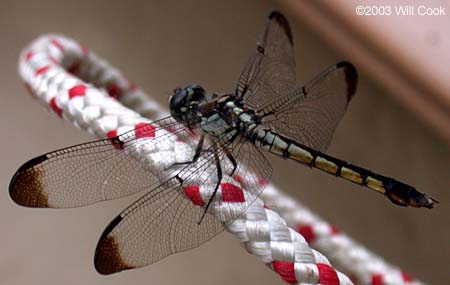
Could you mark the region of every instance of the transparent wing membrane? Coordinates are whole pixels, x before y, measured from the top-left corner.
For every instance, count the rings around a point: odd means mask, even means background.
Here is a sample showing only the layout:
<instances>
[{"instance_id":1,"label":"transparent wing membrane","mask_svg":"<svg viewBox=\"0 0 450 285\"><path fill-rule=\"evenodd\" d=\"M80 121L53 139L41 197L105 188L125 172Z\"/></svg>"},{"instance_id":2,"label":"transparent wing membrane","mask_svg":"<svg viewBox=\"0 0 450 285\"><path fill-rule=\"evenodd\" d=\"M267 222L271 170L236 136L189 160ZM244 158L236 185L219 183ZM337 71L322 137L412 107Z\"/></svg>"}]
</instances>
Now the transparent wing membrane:
<instances>
[{"instance_id":1,"label":"transparent wing membrane","mask_svg":"<svg viewBox=\"0 0 450 285\"><path fill-rule=\"evenodd\" d=\"M236 94L242 97L247 105L257 110L270 103L276 100L282 95L292 93L294 89L296 75L295 66L295 59L293 51L293 44L291 30L285 17L278 12L272 12L269 17L269 22L262 36L261 42L258 44L256 53L249 61L242 72L237 85Z\"/></svg>"},{"instance_id":2,"label":"transparent wing membrane","mask_svg":"<svg viewBox=\"0 0 450 285\"><path fill-rule=\"evenodd\" d=\"M11 181L9 189L11 198L18 204L29 207L65 208L83 206L106 200L114 199L130 195L146 188L158 181L157 177L163 177L169 174L174 170L165 171L162 167L156 169L151 166L157 161L163 161L163 155L170 155L170 151L165 153L157 150L171 147L177 138L173 133L178 133L181 137L188 136L187 131L182 124L176 122L169 117L151 124L146 124L116 137L77 145L48 153L33 159L23 165L16 173ZM147 153L153 161L142 160L139 152ZM195 137L189 132L190 141L195 142ZM161 131L169 128L171 132Z\"/></svg>"},{"instance_id":3,"label":"transparent wing membrane","mask_svg":"<svg viewBox=\"0 0 450 285\"><path fill-rule=\"evenodd\" d=\"M263 125L274 130L280 134L319 151L324 152L330 143L335 129L343 116L349 102L355 93L357 85L357 73L355 68L349 62L342 62L328 68L314 79L301 88L292 93L279 98L277 101L264 107L260 112L263 117Z\"/></svg>"},{"instance_id":4,"label":"transparent wing membrane","mask_svg":"<svg viewBox=\"0 0 450 285\"><path fill-rule=\"evenodd\" d=\"M223 230L224 226L228 225L245 212L248 207L264 189L266 179L270 179L271 171L270 165L263 155L251 144L244 140L233 143L224 143L219 149L213 148L217 141L208 140L198 160L188 164L173 177L150 191L126 209L107 227L98 244L95 257L95 265L98 271L103 274L109 274L128 269L149 265L169 255L196 247L212 238ZM233 165L233 155L239 155L241 163ZM219 178L218 167L223 175Z\"/></svg>"},{"instance_id":5,"label":"transparent wing membrane","mask_svg":"<svg viewBox=\"0 0 450 285\"><path fill-rule=\"evenodd\" d=\"M349 62L342 62L329 68L303 87L294 91L295 81L295 58L293 52L293 46L291 30L287 21L280 13L274 12L269 16L269 22L263 35L261 43L257 47L257 52L250 60L242 72L235 93L244 100L245 104L252 108L260 114L266 116L264 125L285 136L305 145L324 152L330 143L333 133L344 113L347 105L355 92L357 84L357 75L356 70Z\"/></svg>"},{"instance_id":6,"label":"transparent wing membrane","mask_svg":"<svg viewBox=\"0 0 450 285\"><path fill-rule=\"evenodd\" d=\"M173 178L149 192L129 207L108 226L100 239L97 247L94 260L97 271L103 274L109 274L125 270L149 265L171 254L193 248L207 241L222 231L224 227L211 215L207 213L200 224L198 224L199 218L203 212L203 208L194 204L184 196L181 183Z\"/></svg>"}]
</instances>

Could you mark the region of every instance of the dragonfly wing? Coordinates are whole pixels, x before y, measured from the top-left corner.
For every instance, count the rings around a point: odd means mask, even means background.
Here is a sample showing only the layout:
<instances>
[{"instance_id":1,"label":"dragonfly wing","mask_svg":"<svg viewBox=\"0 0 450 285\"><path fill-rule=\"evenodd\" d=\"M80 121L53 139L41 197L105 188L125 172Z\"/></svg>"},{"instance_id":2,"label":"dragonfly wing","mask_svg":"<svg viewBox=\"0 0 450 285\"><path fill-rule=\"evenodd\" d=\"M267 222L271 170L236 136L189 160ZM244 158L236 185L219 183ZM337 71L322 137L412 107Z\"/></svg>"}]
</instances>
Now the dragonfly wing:
<instances>
[{"instance_id":1,"label":"dragonfly wing","mask_svg":"<svg viewBox=\"0 0 450 285\"><path fill-rule=\"evenodd\" d=\"M23 206L32 207L57 208L65 208L83 206L106 200L120 198L137 192L148 187L159 180L156 178L170 174L163 171L162 167L157 169L151 167L156 160L162 160L162 155L171 156L169 151L165 154L154 151L172 146L177 138L174 134L186 135L187 129L181 124L176 122L171 118L166 118L151 124L143 124L133 130L112 138L77 145L45 154L31 160L20 167L12 179L9 188L10 195L15 202ZM141 159L141 152L145 152L151 161Z\"/></svg>"},{"instance_id":2,"label":"dragonfly wing","mask_svg":"<svg viewBox=\"0 0 450 285\"><path fill-rule=\"evenodd\" d=\"M194 204L184 196L182 186L176 178L172 179L152 190L129 207L112 221L101 236L96 249L94 261L97 271L102 274L110 274L124 270L142 267L153 263L169 255L196 247L223 231L223 226L211 214L206 214L201 224L197 224L203 212L203 208Z\"/></svg>"},{"instance_id":3,"label":"dragonfly wing","mask_svg":"<svg viewBox=\"0 0 450 285\"><path fill-rule=\"evenodd\" d=\"M257 110L275 101L282 95L292 93L294 89L296 75L295 68L295 59L293 51L293 43L291 30L287 20L280 12L272 12L269 16L269 21L265 30L262 36L262 40L258 43L256 53L249 61L242 72L236 88L236 94L244 99L245 104Z\"/></svg>"},{"instance_id":4,"label":"dragonfly wing","mask_svg":"<svg viewBox=\"0 0 450 285\"><path fill-rule=\"evenodd\" d=\"M325 152L332 138L334 132L357 88L358 76L355 67L350 63L344 61L330 67L304 86L292 93L280 98L275 102L262 108L259 113L263 118L263 125L274 130L280 134L319 151Z\"/></svg>"},{"instance_id":5,"label":"dragonfly wing","mask_svg":"<svg viewBox=\"0 0 450 285\"><path fill-rule=\"evenodd\" d=\"M228 152L234 155L241 155L239 161L243 161L246 165L239 163L232 178L225 175L234 168L226 153L232 144L225 144L219 148L213 149L210 141L205 143L205 148L197 161L188 165L175 176L146 194L116 217L105 230L98 243L94 259L96 269L103 274L110 274L124 270L146 266L174 253L185 251L199 246L221 232L225 226L231 223L242 214L261 192L264 188L266 179L270 179L271 167L262 154L250 143L243 141L235 144L233 149ZM221 168L224 175L215 193L217 182L217 157L221 164ZM211 205L205 214L207 204ZM243 192L242 187L248 190Z\"/></svg>"}]
</instances>

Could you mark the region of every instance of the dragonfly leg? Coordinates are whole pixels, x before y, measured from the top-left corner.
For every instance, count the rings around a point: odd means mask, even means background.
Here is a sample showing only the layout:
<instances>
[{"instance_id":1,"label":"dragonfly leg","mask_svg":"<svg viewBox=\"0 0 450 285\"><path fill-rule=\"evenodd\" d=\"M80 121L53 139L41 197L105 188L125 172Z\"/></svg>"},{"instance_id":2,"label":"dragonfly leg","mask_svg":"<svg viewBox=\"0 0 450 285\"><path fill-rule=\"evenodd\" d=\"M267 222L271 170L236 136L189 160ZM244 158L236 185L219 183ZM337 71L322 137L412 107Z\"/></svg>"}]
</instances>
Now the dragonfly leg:
<instances>
[{"instance_id":1,"label":"dragonfly leg","mask_svg":"<svg viewBox=\"0 0 450 285\"><path fill-rule=\"evenodd\" d=\"M213 147L215 160L216 164L217 172L217 177L218 179L214 190L212 195L207 204L201 217L199 222L197 223L199 224L201 223L209 208L219 188L222 178L222 170L220 160L217 151L217 146L214 142Z\"/></svg>"},{"instance_id":2,"label":"dragonfly leg","mask_svg":"<svg viewBox=\"0 0 450 285\"><path fill-rule=\"evenodd\" d=\"M233 176L237 168L237 162L233 155L232 154L229 149L225 148L224 151L227 157L230 161L233 166L233 168L229 175L229 176Z\"/></svg>"},{"instance_id":3,"label":"dragonfly leg","mask_svg":"<svg viewBox=\"0 0 450 285\"><path fill-rule=\"evenodd\" d=\"M165 168L165 170L167 170L174 167L175 166L189 164L196 162L198 160L203 149L205 134L201 134L197 147L196 147L194 155L191 160L183 162L177 162Z\"/></svg>"},{"instance_id":4,"label":"dragonfly leg","mask_svg":"<svg viewBox=\"0 0 450 285\"><path fill-rule=\"evenodd\" d=\"M233 167L232 171L227 175L232 176L233 176L236 170L238 165L237 161L234 157L230 151L230 149L226 147L224 147L223 150L227 157L230 161ZM237 132L229 139L228 143L231 144L239 137L240 133L238 132ZM236 129L232 128L225 134L228 134L234 131L236 131Z\"/></svg>"},{"instance_id":5,"label":"dragonfly leg","mask_svg":"<svg viewBox=\"0 0 450 285\"><path fill-rule=\"evenodd\" d=\"M175 176L176 181L177 180L181 187L183 185L184 181L178 174L176 175Z\"/></svg>"}]
</instances>

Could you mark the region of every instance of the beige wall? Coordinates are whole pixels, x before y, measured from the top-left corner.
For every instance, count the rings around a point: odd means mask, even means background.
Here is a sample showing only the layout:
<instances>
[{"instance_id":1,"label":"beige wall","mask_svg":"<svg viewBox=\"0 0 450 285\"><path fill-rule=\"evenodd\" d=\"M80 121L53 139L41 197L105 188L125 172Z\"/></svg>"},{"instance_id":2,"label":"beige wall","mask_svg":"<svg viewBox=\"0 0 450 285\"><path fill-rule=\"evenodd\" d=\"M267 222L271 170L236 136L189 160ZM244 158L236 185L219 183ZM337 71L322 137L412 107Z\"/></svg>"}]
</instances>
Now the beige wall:
<instances>
[{"instance_id":1,"label":"beige wall","mask_svg":"<svg viewBox=\"0 0 450 285\"><path fill-rule=\"evenodd\" d=\"M130 200L110 202L80 209L62 210L34 210L16 207L8 198L7 185L16 168L26 160L44 152L91 139L87 135L47 113L26 94L16 71L19 50L40 34L51 32L63 33L76 38L119 67L160 102L167 102L167 94L175 87L195 82L214 92L225 92L233 90L238 75L264 25L264 17L275 4L265 1L10 1L1 0L0 5L0 94L2 100L0 105L2 140L0 167L0 180L3 185L0 200L0 284L211 284L281 284L281 280L255 258L245 252L231 235L224 234L198 249L168 258L147 268L104 277L97 274L92 266L93 250L104 227ZM354 163L406 181L442 200L435 210L407 209L394 206L381 196L363 191L356 186L291 163L274 159L274 183L340 228L413 275L433 284L444 284L443 280L449 280L449 174L450 160L449 147L394 101L363 73L360 88L337 132L329 152ZM299 19L290 18L294 32L298 65L298 80L303 82L327 66L343 58L334 49L309 32Z\"/></svg>"}]
</instances>

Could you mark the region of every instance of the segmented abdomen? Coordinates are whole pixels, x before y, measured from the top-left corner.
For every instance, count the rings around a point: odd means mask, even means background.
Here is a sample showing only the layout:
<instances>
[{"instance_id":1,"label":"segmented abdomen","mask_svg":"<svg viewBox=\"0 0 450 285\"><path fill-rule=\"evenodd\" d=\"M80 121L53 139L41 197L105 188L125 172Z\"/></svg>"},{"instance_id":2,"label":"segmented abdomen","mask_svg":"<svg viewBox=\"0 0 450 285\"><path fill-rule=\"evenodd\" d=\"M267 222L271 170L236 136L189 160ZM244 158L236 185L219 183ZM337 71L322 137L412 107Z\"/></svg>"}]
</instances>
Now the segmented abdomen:
<instances>
[{"instance_id":1,"label":"segmented abdomen","mask_svg":"<svg viewBox=\"0 0 450 285\"><path fill-rule=\"evenodd\" d=\"M419 192L413 187L386 176L374 173L368 170L348 163L344 161L317 151L280 135L270 130L265 129L258 127L247 133L247 137L254 142L256 146L260 147L264 150L287 159L291 159L295 161L321 170L325 172L369 188L387 196L393 203L403 206L422 207L432 208L434 200Z\"/></svg>"}]
</instances>

